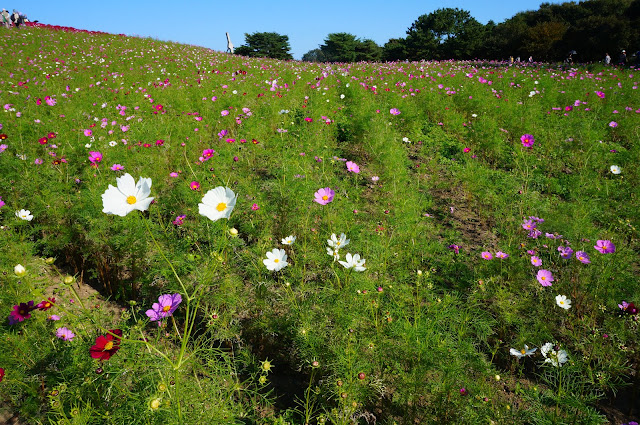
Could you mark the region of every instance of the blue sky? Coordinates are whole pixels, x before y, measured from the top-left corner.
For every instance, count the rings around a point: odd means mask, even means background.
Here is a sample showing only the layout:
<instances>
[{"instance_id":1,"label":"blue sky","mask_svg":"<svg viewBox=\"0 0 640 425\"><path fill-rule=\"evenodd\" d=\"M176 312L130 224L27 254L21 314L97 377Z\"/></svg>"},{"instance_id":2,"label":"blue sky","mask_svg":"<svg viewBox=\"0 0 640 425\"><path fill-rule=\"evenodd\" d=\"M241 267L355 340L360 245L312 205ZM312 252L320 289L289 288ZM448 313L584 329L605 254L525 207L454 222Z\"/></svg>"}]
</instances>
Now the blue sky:
<instances>
[{"instance_id":1,"label":"blue sky","mask_svg":"<svg viewBox=\"0 0 640 425\"><path fill-rule=\"evenodd\" d=\"M405 37L407 28L421 15L430 13L439 8L459 8L469 11L471 15L483 24L491 20L497 23L504 21L520 11L537 10L542 0L493 1L489 0L420 0L389 1L373 0L343 1L329 0L312 2L304 1L293 2L277 0L246 1L186 1L182 2L122 0L98 2L92 0L76 1L26 0L14 0L13 4L7 3L4 7L9 10L16 8L33 20L55 25L71 26L75 28L153 37L162 40L198 45L217 50L226 50L226 39L225 32L229 32L233 43L236 47L244 43L244 33L275 32L288 36L294 58L299 59L306 52L319 46L329 33L348 32L362 39L369 38L382 45L391 38ZM548 3L563 3L563 0L547 0Z\"/></svg>"}]
</instances>

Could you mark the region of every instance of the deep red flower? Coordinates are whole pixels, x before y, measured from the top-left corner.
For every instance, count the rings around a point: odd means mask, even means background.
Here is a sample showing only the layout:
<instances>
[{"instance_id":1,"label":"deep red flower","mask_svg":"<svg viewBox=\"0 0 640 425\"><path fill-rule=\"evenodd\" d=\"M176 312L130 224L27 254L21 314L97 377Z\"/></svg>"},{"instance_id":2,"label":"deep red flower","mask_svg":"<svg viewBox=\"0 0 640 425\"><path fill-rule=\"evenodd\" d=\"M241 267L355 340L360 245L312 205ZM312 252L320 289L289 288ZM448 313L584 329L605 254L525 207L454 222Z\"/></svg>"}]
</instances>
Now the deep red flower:
<instances>
[{"instance_id":1,"label":"deep red flower","mask_svg":"<svg viewBox=\"0 0 640 425\"><path fill-rule=\"evenodd\" d=\"M48 141L48 138L47 137L43 137L38 140L38 141L41 145L45 145Z\"/></svg>"},{"instance_id":2,"label":"deep red flower","mask_svg":"<svg viewBox=\"0 0 640 425\"><path fill-rule=\"evenodd\" d=\"M5 374L5 370L2 368L0 368L0 381L1 383L3 379Z\"/></svg>"},{"instance_id":3,"label":"deep red flower","mask_svg":"<svg viewBox=\"0 0 640 425\"><path fill-rule=\"evenodd\" d=\"M56 133L52 132L48 133L47 137L50 139L52 139L56 138Z\"/></svg>"},{"instance_id":4,"label":"deep red flower","mask_svg":"<svg viewBox=\"0 0 640 425\"><path fill-rule=\"evenodd\" d=\"M29 319L31 316L30 312L34 310L37 307L34 307L34 301L30 301L27 303L21 303L17 305L14 305L13 310L10 314L9 318L10 324L13 324L24 321L25 319Z\"/></svg>"},{"instance_id":5,"label":"deep red flower","mask_svg":"<svg viewBox=\"0 0 640 425\"><path fill-rule=\"evenodd\" d=\"M45 311L53 307L54 306L56 301L55 298L49 298L46 300L44 300L40 302L37 306L37 308L41 311Z\"/></svg>"},{"instance_id":6,"label":"deep red flower","mask_svg":"<svg viewBox=\"0 0 640 425\"><path fill-rule=\"evenodd\" d=\"M96 338L95 345L90 348L90 356L101 361L108 360L119 350L122 334L122 332L119 328L114 330L109 330L110 333ZM112 335L111 334L117 335L117 337Z\"/></svg>"},{"instance_id":7,"label":"deep red flower","mask_svg":"<svg viewBox=\"0 0 640 425\"><path fill-rule=\"evenodd\" d=\"M0 134L0 140L5 140L9 137L5 134L4 133Z\"/></svg>"}]
</instances>

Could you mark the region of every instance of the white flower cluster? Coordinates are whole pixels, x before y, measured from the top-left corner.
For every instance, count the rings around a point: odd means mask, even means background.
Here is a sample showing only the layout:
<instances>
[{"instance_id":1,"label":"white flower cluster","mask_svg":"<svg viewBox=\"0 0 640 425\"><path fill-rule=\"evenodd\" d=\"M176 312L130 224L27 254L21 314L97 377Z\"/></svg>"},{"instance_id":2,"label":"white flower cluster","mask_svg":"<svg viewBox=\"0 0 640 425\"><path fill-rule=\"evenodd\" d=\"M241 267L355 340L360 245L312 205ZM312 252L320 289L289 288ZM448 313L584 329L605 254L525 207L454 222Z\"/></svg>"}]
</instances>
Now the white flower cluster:
<instances>
[{"instance_id":1,"label":"white flower cluster","mask_svg":"<svg viewBox=\"0 0 640 425\"><path fill-rule=\"evenodd\" d=\"M346 236L343 232L338 238L335 233L331 235L331 239L327 240L328 245L327 250L327 254L332 256L335 262L336 260L347 269L353 269L358 272L366 270L364 266L366 261L365 259L361 259L359 254L355 254L347 253L345 257L345 261L340 261L340 257L339 250L349 244L350 240L346 238Z\"/></svg>"}]
</instances>

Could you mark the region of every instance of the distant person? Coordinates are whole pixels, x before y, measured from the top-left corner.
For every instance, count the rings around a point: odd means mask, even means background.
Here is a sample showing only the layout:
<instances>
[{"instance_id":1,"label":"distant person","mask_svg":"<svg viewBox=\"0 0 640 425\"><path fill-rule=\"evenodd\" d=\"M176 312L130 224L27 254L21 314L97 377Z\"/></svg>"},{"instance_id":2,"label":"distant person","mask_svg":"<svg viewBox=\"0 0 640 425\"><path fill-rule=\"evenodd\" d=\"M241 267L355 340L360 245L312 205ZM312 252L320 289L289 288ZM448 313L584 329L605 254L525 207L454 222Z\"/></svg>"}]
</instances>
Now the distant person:
<instances>
[{"instance_id":1,"label":"distant person","mask_svg":"<svg viewBox=\"0 0 640 425\"><path fill-rule=\"evenodd\" d=\"M19 12L14 9L11 19L15 27L18 29L22 22L22 17L19 13Z\"/></svg>"},{"instance_id":2,"label":"distant person","mask_svg":"<svg viewBox=\"0 0 640 425\"><path fill-rule=\"evenodd\" d=\"M620 55L618 59L618 65L625 66L627 62L627 58L626 51L624 50L622 50Z\"/></svg>"},{"instance_id":3,"label":"distant person","mask_svg":"<svg viewBox=\"0 0 640 425\"><path fill-rule=\"evenodd\" d=\"M2 12L0 13L1 17L2 25L6 28L10 28L11 24L11 18L9 13L6 9L2 9Z\"/></svg>"},{"instance_id":4,"label":"distant person","mask_svg":"<svg viewBox=\"0 0 640 425\"><path fill-rule=\"evenodd\" d=\"M533 62L533 58L531 55L528 59L528 61L531 65Z\"/></svg>"},{"instance_id":5,"label":"distant person","mask_svg":"<svg viewBox=\"0 0 640 425\"><path fill-rule=\"evenodd\" d=\"M514 63L514 59L513 56L510 56L509 59L510 64L513 64Z\"/></svg>"},{"instance_id":6,"label":"distant person","mask_svg":"<svg viewBox=\"0 0 640 425\"><path fill-rule=\"evenodd\" d=\"M234 46L232 43L230 39L229 33L227 31L226 35L227 39L227 52L233 54L234 52Z\"/></svg>"},{"instance_id":7,"label":"distant person","mask_svg":"<svg viewBox=\"0 0 640 425\"><path fill-rule=\"evenodd\" d=\"M607 51L607 53L605 54L604 63L606 65L610 65L611 61L611 58Z\"/></svg>"},{"instance_id":8,"label":"distant person","mask_svg":"<svg viewBox=\"0 0 640 425\"><path fill-rule=\"evenodd\" d=\"M516 57L515 61L518 63L520 62L520 57L518 57L520 56Z\"/></svg>"}]
</instances>

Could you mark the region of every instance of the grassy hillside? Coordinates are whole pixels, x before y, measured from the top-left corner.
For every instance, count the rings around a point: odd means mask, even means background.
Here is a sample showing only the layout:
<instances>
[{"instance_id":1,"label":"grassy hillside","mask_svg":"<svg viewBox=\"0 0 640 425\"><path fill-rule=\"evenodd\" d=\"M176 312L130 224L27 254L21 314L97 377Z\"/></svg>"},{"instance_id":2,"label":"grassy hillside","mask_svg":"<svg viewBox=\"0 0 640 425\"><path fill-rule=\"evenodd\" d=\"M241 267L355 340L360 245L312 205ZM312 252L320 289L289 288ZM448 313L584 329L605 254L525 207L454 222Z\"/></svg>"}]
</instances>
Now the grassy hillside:
<instances>
[{"instance_id":1,"label":"grassy hillside","mask_svg":"<svg viewBox=\"0 0 640 425\"><path fill-rule=\"evenodd\" d=\"M7 317L0 326L0 401L26 423L131 424L267 423L278 424L552 423L593 424L636 421L640 387L638 331L638 198L640 98L634 69L449 62L320 64L242 58L198 47L145 39L43 27L0 32L0 198L1 250L0 309Z\"/></svg>"}]
</instances>

